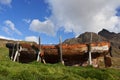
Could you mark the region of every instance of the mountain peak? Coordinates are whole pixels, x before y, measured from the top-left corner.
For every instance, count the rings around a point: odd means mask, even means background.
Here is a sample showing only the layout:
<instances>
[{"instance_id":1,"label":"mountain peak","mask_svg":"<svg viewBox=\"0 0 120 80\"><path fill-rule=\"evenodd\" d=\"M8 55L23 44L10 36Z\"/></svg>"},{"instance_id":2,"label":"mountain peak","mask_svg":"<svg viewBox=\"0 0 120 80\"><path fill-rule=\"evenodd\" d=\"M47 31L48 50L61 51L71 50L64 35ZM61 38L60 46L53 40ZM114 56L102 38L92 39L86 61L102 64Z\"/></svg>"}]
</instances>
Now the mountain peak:
<instances>
[{"instance_id":1,"label":"mountain peak","mask_svg":"<svg viewBox=\"0 0 120 80\"><path fill-rule=\"evenodd\" d=\"M108 32L109 34L109 31L108 30L103 28L101 31L104 32Z\"/></svg>"},{"instance_id":2,"label":"mountain peak","mask_svg":"<svg viewBox=\"0 0 120 80\"><path fill-rule=\"evenodd\" d=\"M113 51L115 57L116 55L117 57L120 56L120 55L117 54L120 54L120 33L108 32L110 31L104 29L98 33L100 35L104 37L111 42L111 46L113 47L112 53Z\"/></svg>"},{"instance_id":3,"label":"mountain peak","mask_svg":"<svg viewBox=\"0 0 120 80\"><path fill-rule=\"evenodd\" d=\"M104 29L102 30L98 33L98 34L108 39L112 39L116 37L116 35L118 37L120 37L120 36L118 36L120 34L118 33L119 34L112 32L107 31L109 30Z\"/></svg>"},{"instance_id":4,"label":"mountain peak","mask_svg":"<svg viewBox=\"0 0 120 80\"><path fill-rule=\"evenodd\" d=\"M106 39L99 35L93 32L86 32L82 34L80 34L77 38L73 38L65 40L63 43L67 44L71 44L84 43L89 43L91 39L91 35L92 37L92 42L106 41Z\"/></svg>"}]
</instances>

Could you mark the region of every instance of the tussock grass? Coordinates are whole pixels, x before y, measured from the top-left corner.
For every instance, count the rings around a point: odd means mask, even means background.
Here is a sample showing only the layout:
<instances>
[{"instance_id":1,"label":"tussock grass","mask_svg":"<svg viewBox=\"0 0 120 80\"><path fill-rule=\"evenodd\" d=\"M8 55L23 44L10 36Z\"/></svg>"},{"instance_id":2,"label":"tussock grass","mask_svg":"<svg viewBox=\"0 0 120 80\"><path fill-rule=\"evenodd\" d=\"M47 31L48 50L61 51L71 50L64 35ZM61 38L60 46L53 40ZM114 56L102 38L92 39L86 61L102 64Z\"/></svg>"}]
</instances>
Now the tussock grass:
<instances>
[{"instance_id":1,"label":"tussock grass","mask_svg":"<svg viewBox=\"0 0 120 80\"><path fill-rule=\"evenodd\" d=\"M63 66L63 65L59 63L55 64L46 64L35 62L30 63L28 64L24 64L10 61L8 57L4 57L7 56L8 56L8 50L5 48L1 48L0 51L0 56L2 53L2 57L0 57L0 80L120 80L120 70L118 69L106 68L108 69L102 68L103 69L94 68L90 66L86 67L79 67Z\"/></svg>"}]
</instances>

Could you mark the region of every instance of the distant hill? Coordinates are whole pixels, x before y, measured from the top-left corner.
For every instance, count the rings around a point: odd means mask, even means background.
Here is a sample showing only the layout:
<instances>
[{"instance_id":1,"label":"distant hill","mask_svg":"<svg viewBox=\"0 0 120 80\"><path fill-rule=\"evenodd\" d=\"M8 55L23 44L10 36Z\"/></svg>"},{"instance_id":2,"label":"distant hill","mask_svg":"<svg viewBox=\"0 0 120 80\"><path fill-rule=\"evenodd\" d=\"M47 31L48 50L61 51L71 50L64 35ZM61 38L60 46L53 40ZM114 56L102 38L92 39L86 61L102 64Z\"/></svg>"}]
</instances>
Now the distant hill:
<instances>
[{"instance_id":1,"label":"distant hill","mask_svg":"<svg viewBox=\"0 0 120 80\"><path fill-rule=\"evenodd\" d=\"M113 50L112 50L114 54L114 56L119 57L120 57L120 33L109 32L108 30L104 29L102 30L98 33L98 34L102 36L111 42L111 43Z\"/></svg>"},{"instance_id":2,"label":"distant hill","mask_svg":"<svg viewBox=\"0 0 120 80\"><path fill-rule=\"evenodd\" d=\"M5 44L8 42L15 42L13 40L1 39L0 37L0 47L5 47Z\"/></svg>"},{"instance_id":3,"label":"distant hill","mask_svg":"<svg viewBox=\"0 0 120 80\"><path fill-rule=\"evenodd\" d=\"M14 43L18 42L23 43L33 43L37 44L34 42L22 41L17 41L13 40L1 39L0 37L0 47L5 47L6 45L6 43L10 42L14 42Z\"/></svg>"},{"instance_id":4,"label":"distant hill","mask_svg":"<svg viewBox=\"0 0 120 80\"><path fill-rule=\"evenodd\" d=\"M106 41L108 40L103 37L95 33L91 32L86 32L80 35L76 38L74 38L68 39L63 42L65 44L71 44L84 43L89 43L91 38L91 34L92 36L92 42Z\"/></svg>"}]
</instances>

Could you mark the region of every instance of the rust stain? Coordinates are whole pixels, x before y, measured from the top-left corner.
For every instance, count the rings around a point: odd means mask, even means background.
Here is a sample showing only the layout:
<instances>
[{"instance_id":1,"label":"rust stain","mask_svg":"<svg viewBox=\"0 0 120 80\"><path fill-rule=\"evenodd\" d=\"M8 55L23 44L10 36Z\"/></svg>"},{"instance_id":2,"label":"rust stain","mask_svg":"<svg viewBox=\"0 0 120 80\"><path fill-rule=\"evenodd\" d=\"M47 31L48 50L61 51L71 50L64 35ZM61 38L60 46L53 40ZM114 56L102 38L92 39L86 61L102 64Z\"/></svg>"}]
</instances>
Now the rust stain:
<instances>
[{"instance_id":1,"label":"rust stain","mask_svg":"<svg viewBox=\"0 0 120 80\"><path fill-rule=\"evenodd\" d=\"M60 46L59 44L55 45L40 45L40 46L36 44L32 44L20 43L21 48L22 46L22 51L20 52L21 56L20 54L20 60L23 62L27 62L31 61L36 60L38 51L41 51L41 52L40 56L43 60L44 58L47 63L56 63L60 61ZM69 44L71 45L66 44L62 44L62 52L63 60L64 60L66 65L76 65L76 64L81 66L85 66L88 65L88 44ZM99 62L97 58L102 56L103 57L109 53L110 43L111 42L95 42L91 43L91 48L94 48L94 51L92 53L92 59L93 65L94 67L98 67L99 66ZM6 46L9 48L9 52L10 56L12 55L13 47L10 47L14 45L10 44L8 45L10 46ZM105 61L106 66L107 64L107 63L111 60L105 57L105 59L108 61ZM105 48L104 47L105 45L106 47L107 45L108 49L105 47L107 49L103 49L103 51L101 47ZM100 48L99 49L99 50L96 49ZM15 55L15 50L14 53ZM101 48L101 52L100 50ZM108 66L110 66L109 64ZM41 47L41 50L40 49Z\"/></svg>"}]
</instances>

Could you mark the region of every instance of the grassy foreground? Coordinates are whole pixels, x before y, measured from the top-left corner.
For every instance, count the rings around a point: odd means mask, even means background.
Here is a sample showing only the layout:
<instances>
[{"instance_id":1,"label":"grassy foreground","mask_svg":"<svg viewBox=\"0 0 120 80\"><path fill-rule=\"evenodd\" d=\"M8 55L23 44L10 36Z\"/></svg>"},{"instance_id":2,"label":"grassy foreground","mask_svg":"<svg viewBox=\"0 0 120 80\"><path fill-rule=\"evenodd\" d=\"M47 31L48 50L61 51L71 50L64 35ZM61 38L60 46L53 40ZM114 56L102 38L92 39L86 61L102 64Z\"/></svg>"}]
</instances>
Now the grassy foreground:
<instances>
[{"instance_id":1,"label":"grassy foreground","mask_svg":"<svg viewBox=\"0 0 120 80\"><path fill-rule=\"evenodd\" d=\"M64 66L59 63L57 64L51 65L53 64L45 64L34 62L28 64L24 64L10 61L8 57L7 58L8 54L8 50L5 48L0 48L0 80L120 80L120 70L118 69L109 69L111 68L105 69L98 69L90 67L74 67Z\"/></svg>"}]
</instances>

